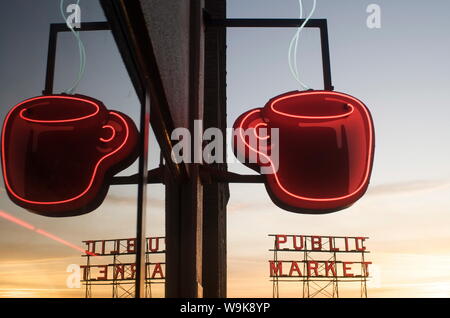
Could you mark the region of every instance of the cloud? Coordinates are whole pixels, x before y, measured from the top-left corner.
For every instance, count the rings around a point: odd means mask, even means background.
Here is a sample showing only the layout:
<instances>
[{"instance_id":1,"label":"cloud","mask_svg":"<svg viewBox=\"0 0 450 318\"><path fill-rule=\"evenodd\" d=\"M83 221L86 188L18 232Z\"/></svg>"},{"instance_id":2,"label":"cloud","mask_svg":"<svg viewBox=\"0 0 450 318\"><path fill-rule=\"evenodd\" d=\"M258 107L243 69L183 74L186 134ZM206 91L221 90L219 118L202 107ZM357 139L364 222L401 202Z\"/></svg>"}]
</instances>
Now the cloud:
<instances>
[{"instance_id":1,"label":"cloud","mask_svg":"<svg viewBox=\"0 0 450 318\"><path fill-rule=\"evenodd\" d=\"M446 180L413 180L415 181L402 182L378 185L369 187L367 194L370 196L387 195L408 194L420 192L441 190L450 187L450 181Z\"/></svg>"},{"instance_id":2,"label":"cloud","mask_svg":"<svg viewBox=\"0 0 450 318\"><path fill-rule=\"evenodd\" d=\"M415 194L423 192L429 192L442 190L450 187L450 180L414 180L402 182L391 183L369 186L366 196L374 198L381 196L398 195L406 195ZM257 195L252 196L245 199L240 197L238 189L231 189L231 193L232 197L228 205L227 209L229 213L233 213L240 212L244 210L249 211L260 211L263 209L278 209L271 201L269 197L265 192L265 190L257 190ZM233 196L237 194L237 198Z\"/></svg>"},{"instance_id":3,"label":"cloud","mask_svg":"<svg viewBox=\"0 0 450 318\"><path fill-rule=\"evenodd\" d=\"M252 204L240 203L229 203L227 207L227 212L230 213L235 212L239 212L243 210L250 209L254 209L255 207L256 206Z\"/></svg>"},{"instance_id":4,"label":"cloud","mask_svg":"<svg viewBox=\"0 0 450 318\"><path fill-rule=\"evenodd\" d=\"M43 258L21 259L14 259L2 260L0 267L5 266L16 266L16 267L27 264L34 264L32 265L41 264L45 264L58 263L70 261L74 259L74 257L72 256L68 256L64 257L57 257Z\"/></svg>"},{"instance_id":5,"label":"cloud","mask_svg":"<svg viewBox=\"0 0 450 318\"><path fill-rule=\"evenodd\" d=\"M113 194L109 194L106 199L104 203L115 204L116 204L136 205L137 200L137 196L121 196ZM165 206L165 202L163 199L151 197L147 197L147 203L154 207L158 207L162 208Z\"/></svg>"}]
</instances>

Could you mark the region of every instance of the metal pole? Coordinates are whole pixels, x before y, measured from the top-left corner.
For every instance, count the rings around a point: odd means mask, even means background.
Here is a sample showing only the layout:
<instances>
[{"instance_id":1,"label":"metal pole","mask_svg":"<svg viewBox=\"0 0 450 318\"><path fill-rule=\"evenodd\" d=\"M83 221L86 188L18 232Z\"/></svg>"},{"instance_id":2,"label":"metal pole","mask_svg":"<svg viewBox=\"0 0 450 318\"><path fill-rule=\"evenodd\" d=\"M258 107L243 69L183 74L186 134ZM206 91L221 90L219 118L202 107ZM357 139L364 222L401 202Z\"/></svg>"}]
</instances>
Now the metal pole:
<instances>
[{"instance_id":1,"label":"metal pole","mask_svg":"<svg viewBox=\"0 0 450 318\"><path fill-rule=\"evenodd\" d=\"M213 176L200 168L201 177L203 185L203 237L203 269L202 275L203 295L207 298L226 298L227 292L227 282L226 278L227 272L227 232L226 228L227 214L226 208L229 198L229 187L228 182L212 182ZM226 36L226 28L205 29L204 50L204 104L203 115L204 129L206 130L212 127L220 129L226 135ZM226 0L205 0L205 8L217 17L226 17ZM227 171L226 161L222 160L221 162L207 165L220 175ZM223 159L226 159L226 148L224 144Z\"/></svg>"},{"instance_id":2,"label":"metal pole","mask_svg":"<svg viewBox=\"0 0 450 318\"><path fill-rule=\"evenodd\" d=\"M339 286L338 279L339 278L335 277L335 286L334 286L336 294L336 298L339 298ZM333 252L335 266L337 266L337 258L336 251ZM336 243L335 239L337 238L333 237L332 239L333 243L333 247L336 247Z\"/></svg>"},{"instance_id":3,"label":"metal pole","mask_svg":"<svg viewBox=\"0 0 450 318\"><path fill-rule=\"evenodd\" d=\"M91 255L87 254L87 261L86 265L87 265L85 269L86 273L85 277L83 277L86 281L85 299L86 298L91 298L91 288L90 271L90 256Z\"/></svg>"},{"instance_id":4,"label":"metal pole","mask_svg":"<svg viewBox=\"0 0 450 318\"><path fill-rule=\"evenodd\" d=\"M145 297L145 268L146 228L146 194L148 171L148 140L149 132L150 110L150 98L148 90L145 91L145 102L141 105L140 124L140 149L139 168L138 195L136 239L136 270L135 293L135 298L141 298Z\"/></svg>"},{"instance_id":5,"label":"metal pole","mask_svg":"<svg viewBox=\"0 0 450 318\"><path fill-rule=\"evenodd\" d=\"M329 47L328 31L327 20L325 19L321 22L320 31L321 41L322 61L324 88L326 90L335 90L332 84L331 73L331 67Z\"/></svg>"}]
</instances>

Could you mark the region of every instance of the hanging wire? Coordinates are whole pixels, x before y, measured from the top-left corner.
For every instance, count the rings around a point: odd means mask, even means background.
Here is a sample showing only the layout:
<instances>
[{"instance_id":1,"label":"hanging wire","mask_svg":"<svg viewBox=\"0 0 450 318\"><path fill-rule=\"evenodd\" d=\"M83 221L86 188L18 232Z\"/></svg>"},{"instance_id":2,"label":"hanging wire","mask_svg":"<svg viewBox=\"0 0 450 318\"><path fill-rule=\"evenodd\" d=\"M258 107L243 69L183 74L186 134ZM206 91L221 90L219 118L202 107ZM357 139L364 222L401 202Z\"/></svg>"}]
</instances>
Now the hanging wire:
<instances>
[{"instance_id":1,"label":"hanging wire","mask_svg":"<svg viewBox=\"0 0 450 318\"><path fill-rule=\"evenodd\" d=\"M313 0L313 6L310 13L308 15L305 20L302 24L298 29L290 42L288 53L288 61L290 70L295 80L299 83L303 90L307 90L310 89L309 86L302 82L300 78L297 61L298 44L299 36L301 32L314 13L316 8L316 0ZM300 19L304 18L303 17L303 5L302 0L299 0L299 11Z\"/></svg>"},{"instance_id":2,"label":"hanging wire","mask_svg":"<svg viewBox=\"0 0 450 318\"><path fill-rule=\"evenodd\" d=\"M288 60L290 69L292 74L297 81L299 80L299 77L297 64L296 51L293 55L293 46L295 43L295 48L296 50L298 46L299 30L298 28L292 39L289 46L288 55ZM299 18L302 19L303 17L303 7L302 0L299 0ZM293 63L292 62L292 56L294 56ZM303 83L299 83L302 85L303 87Z\"/></svg>"},{"instance_id":3,"label":"hanging wire","mask_svg":"<svg viewBox=\"0 0 450 318\"><path fill-rule=\"evenodd\" d=\"M75 37L77 41L80 59L80 64L77 76L77 78L74 82L71 87L65 90L64 93L71 94L73 94L82 78L85 71L86 59L86 54L84 45L80 38L80 32L75 31L72 26L68 23L67 22L67 17L65 16L64 9L64 0L60 0L60 8L61 14L64 20L71 31ZM77 7L79 4L80 0L77 0Z\"/></svg>"}]
</instances>

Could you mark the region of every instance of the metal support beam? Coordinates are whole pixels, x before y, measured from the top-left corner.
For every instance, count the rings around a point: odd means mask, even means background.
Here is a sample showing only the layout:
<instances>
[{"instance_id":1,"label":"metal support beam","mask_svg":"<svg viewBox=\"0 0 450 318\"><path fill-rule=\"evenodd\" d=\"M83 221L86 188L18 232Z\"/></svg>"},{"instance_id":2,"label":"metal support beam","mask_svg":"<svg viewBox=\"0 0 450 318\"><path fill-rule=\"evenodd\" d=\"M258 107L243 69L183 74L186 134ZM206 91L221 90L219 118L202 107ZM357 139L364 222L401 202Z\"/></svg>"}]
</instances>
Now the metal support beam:
<instances>
[{"instance_id":1,"label":"metal support beam","mask_svg":"<svg viewBox=\"0 0 450 318\"><path fill-rule=\"evenodd\" d=\"M202 180L204 184L218 183L264 183L265 179L263 175L242 175L225 170L210 166L201 166L201 172Z\"/></svg>"},{"instance_id":2,"label":"metal support beam","mask_svg":"<svg viewBox=\"0 0 450 318\"><path fill-rule=\"evenodd\" d=\"M243 175L235 173L213 166L199 166L201 180L204 185L213 184L244 183L265 183L265 178L261 175ZM147 182L149 184L166 184L165 167L163 166L148 171ZM111 185L127 185L138 184L138 178L139 174L135 174L130 176L117 176L112 179Z\"/></svg>"},{"instance_id":3,"label":"metal support beam","mask_svg":"<svg viewBox=\"0 0 450 318\"><path fill-rule=\"evenodd\" d=\"M200 171L204 190L203 200L203 295L207 298L225 298L227 294L227 208L229 197L229 183L218 181L217 175L221 176L227 172L226 155L227 148L225 140L223 153L222 163L216 163L206 166L202 166ZM209 128L219 128L226 137L227 120L226 79L226 29L222 27L206 28L205 33L204 114L203 119L205 130ZM216 17L226 18L226 0L206 0L205 9Z\"/></svg>"},{"instance_id":4,"label":"metal support beam","mask_svg":"<svg viewBox=\"0 0 450 318\"><path fill-rule=\"evenodd\" d=\"M137 93L142 103L144 98L144 90L148 89L150 94L151 102L151 111L152 115L150 121L151 126L166 162L167 168L174 178L180 182L188 177L185 165L175 163L171 158L173 143L170 136L174 128L173 120L169 110L167 98L165 94L159 69L150 36L147 30L145 19L142 12L139 1L135 0L100 0L103 9L111 27L112 32Z\"/></svg>"},{"instance_id":5,"label":"metal support beam","mask_svg":"<svg viewBox=\"0 0 450 318\"><path fill-rule=\"evenodd\" d=\"M223 19L219 19L212 17L205 11L204 17L206 26L209 27L241 28L298 28L304 23L305 19L287 19L279 18L281 19L267 18L239 18ZM327 19L310 19L304 27L311 28L318 28L323 27L324 23L326 24Z\"/></svg>"},{"instance_id":6,"label":"metal support beam","mask_svg":"<svg viewBox=\"0 0 450 318\"><path fill-rule=\"evenodd\" d=\"M166 167L162 166L148 171L147 174L147 184L164 184L164 170L165 168ZM139 174L133 174L135 175L127 176L117 176L112 179L112 181L111 185L125 185L138 184L139 180Z\"/></svg>"},{"instance_id":7,"label":"metal support beam","mask_svg":"<svg viewBox=\"0 0 450 318\"><path fill-rule=\"evenodd\" d=\"M136 235L136 245L135 288L135 298L141 298L145 297L146 265L145 259L146 247L146 206L147 198L148 164L148 151L149 131L150 109L150 95L146 90L145 102L142 106L140 116L140 137L139 144L140 150L138 178L137 208Z\"/></svg>"}]
</instances>

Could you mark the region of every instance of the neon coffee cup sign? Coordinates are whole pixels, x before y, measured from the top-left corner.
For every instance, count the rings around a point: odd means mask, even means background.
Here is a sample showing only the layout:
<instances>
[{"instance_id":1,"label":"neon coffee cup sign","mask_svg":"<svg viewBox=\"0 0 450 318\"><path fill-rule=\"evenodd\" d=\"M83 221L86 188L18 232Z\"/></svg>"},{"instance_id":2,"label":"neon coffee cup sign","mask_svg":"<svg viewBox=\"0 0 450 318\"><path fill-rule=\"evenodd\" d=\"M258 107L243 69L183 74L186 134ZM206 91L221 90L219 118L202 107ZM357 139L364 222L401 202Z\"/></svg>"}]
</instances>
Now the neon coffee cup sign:
<instances>
[{"instance_id":1,"label":"neon coffee cup sign","mask_svg":"<svg viewBox=\"0 0 450 318\"><path fill-rule=\"evenodd\" d=\"M81 95L49 95L28 99L15 106L6 116L2 131L2 169L5 186L10 199L18 205L38 214L56 217L78 215L92 211L102 203L108 191L110 179L119 171L131 164L137 157L137 148L138 132L132 120L120 112L108 110L100 101Z\"/></svg>"},{"instance_id":2,"label":"neon coffee cup sign","mask_svg":"<svg viewBox=\"0 0 450 318\"><path fill-rule=\"evenodd\" d=\"M251 110L243 114L235 121L234 128L238 130L233 139L236 157L245 159L244 164L258 171L264 166L271 168L271 173L264 174L266 188L273 202L283 209L300 213L327 213L337 211L350 206L364 194L369 184L374 154L374 131L372 119L369 110L361 101L349 95L331 91L294 91L272 98L264 107ZM248 139L242 132L253 128L258 139L268 139L263 150L259 144L251 145ZM278 163L273 162L267 151L276 147L278 152ZM256 165L249 163L250 155L256 155L265 160L257 160ZM271 139L270 132L278 128L278 138ZM263 127L270 134L262 136L261 131Z\"/></svg>"}]
</instances>

